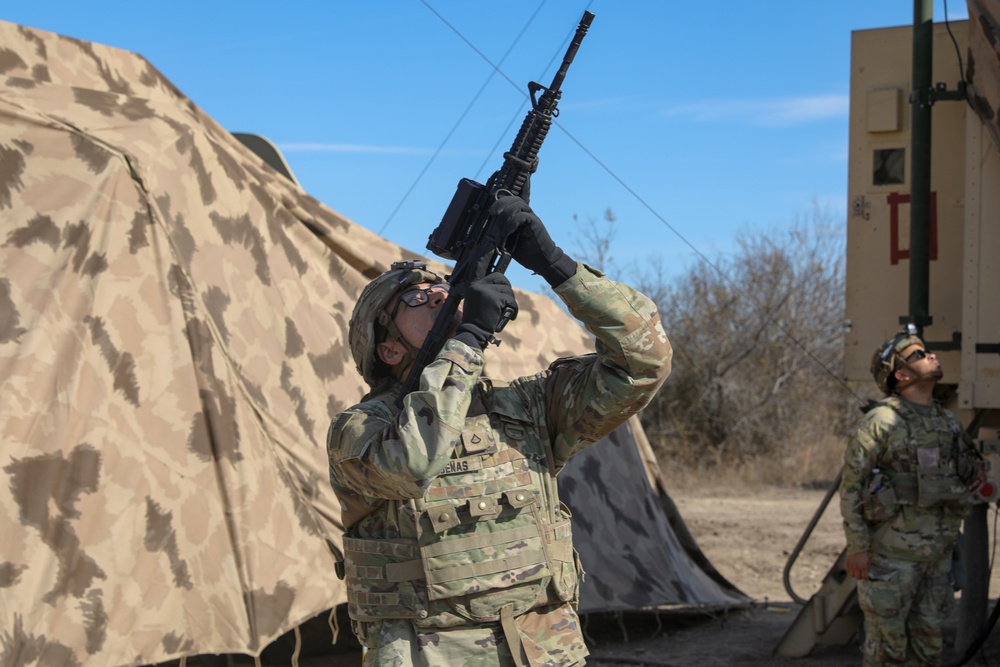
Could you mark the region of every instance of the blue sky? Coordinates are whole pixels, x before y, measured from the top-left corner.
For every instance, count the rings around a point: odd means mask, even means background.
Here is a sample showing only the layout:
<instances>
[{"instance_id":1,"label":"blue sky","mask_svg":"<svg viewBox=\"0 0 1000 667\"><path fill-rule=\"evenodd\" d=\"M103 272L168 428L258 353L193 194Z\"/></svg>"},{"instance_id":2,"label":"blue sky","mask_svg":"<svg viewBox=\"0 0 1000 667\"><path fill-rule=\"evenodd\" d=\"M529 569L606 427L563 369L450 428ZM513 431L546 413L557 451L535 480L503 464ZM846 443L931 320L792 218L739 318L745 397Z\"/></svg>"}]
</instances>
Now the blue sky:
<instances>
[{"instance_id":1,"label":"blue sky","mask_svg":"<svg viewBox=\"0 0 1000 667\"><path fill-rule=\"evenodd\" d=\"M913 3L900 0L821 2L674 2L666 0L430 0L290 2L261 5L212 0L139 3L41 0L6 4L0 18L141 53L208 114L230 130L263 134L279 146L305 190L337 211L409 249L421 252L462 176L484 181L500 164L527 109L525 94L529 79L548 85L585 8L597 15L564 84L559 119L546 140L532 184L532 205L570 254L581 248L580 221L601 220L607 208L618 218L611 253L620 267L661 256L669 270L682 270L700 253L715 258L741 229L775 229L809 214L815 201L843 221L846 202L851 31L913 23ZM947 15L955 21L968 17L965 2L951 0ZM515 284L536 290L538 279L514 273ZM944 0L934 1L934 20L944 21ZM483 57L501 66L499 75Z\"/></svg>"}]
</instances>

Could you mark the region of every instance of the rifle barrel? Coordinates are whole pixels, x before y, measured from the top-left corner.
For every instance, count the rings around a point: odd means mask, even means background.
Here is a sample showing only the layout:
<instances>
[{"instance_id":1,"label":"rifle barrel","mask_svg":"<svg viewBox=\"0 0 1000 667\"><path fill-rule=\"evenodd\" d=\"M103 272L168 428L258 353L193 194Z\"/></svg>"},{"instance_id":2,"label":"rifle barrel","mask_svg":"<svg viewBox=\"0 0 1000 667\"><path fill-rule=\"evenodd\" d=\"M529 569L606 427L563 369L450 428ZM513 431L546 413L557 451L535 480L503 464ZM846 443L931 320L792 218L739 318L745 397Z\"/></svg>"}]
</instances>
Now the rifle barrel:
<instances>
[{"instance_id":1,"label":"rifle barrel","mask_svg":"<svg viewBox=\"0 0 1000 667\"><path fill-rule=\"evenodd\" d=\"M560 90L564 79L570 65L574 59L579 48L595 16L593 12L585 11L583 16L577 28L573 39L570 44L564 57L561 65L548 89L556 92Z\"/></svg>"}]
</instances>

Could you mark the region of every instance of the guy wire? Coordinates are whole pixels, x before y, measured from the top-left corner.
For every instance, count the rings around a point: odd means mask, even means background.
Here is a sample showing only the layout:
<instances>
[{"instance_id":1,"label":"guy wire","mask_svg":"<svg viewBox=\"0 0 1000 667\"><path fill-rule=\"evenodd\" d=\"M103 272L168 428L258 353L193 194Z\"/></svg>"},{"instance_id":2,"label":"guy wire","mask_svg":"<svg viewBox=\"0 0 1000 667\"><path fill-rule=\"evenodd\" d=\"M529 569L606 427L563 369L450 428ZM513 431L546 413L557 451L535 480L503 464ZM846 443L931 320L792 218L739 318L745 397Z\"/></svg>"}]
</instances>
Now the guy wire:
<instances>
[{"instance_id":1,"label":"guy wire","mask_svg":"<svg viewBox=\"0 0 1000 667\"><path fill-rule=\"evenodd\" d=\"M424 5L459 36L485 60L491 65L492 69L485 81L455 122L391 213L377 232L381 235L407 200L432 164L483 93L497 72L506 77L499 67L508 57L547 1L543 0L516 37L497 65L493 65L470 41L466 39L432 7L425 0L421 0Z\"/></svg>"},{"instance_id":2,"label":"guy wire","mask_svg":"<svg viewBox=\"0 0 1000 667\"><path fill-rule=\"evenodd\" d=\"M553 118L553 125L557 127L604 171L667 228L698 257L711 268L733 288L737 294L746 299L760 312L765 312L761 303L732 279L703 253L676 228L667 221L663 216L557 120ZM824 364L813 352L774 317L767 314L766 318L797 346L819 367L857 400L860 406L866 406L869 402L863 399L841 378ZM461 39L497 73L527 99L528 95L505 73L456 28L450 23L425 0L419 0ZM514 115L505 133L523 113L524 105ZM448 138L468 112L468 107L444 141ZM537 9L529 21L529 25L537 15ZM504 134L493 147L499 146ZM588 11L594 1L591 0L587 5ZM517 39L524 33L523 28ZM441 151L440 146L434 157ZM505 56L513 49L513 44ZM486 83L493 77L491 73ZM481 88L476 97L483 92ZM413 190L412 185L407 195Z\"/></svg>"}]
</instances>

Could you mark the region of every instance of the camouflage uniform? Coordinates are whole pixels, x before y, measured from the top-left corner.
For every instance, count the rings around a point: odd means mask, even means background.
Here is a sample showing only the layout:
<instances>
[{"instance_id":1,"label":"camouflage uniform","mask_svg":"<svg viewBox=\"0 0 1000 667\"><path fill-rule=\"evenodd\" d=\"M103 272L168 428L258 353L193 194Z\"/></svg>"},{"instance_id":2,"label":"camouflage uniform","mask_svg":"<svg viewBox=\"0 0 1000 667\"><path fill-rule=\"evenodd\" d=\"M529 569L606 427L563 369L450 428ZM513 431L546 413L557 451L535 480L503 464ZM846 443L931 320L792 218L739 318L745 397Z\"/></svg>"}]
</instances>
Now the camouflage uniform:
<instances>
[{"instance_id":1,"label":"camouflage uniform","mask_svg":"<svg viewBox=\"0 0 1000 667\"><path fill-rule=\"evenodd\" d=\"M597 355L559 359L545 371L504 384L483 377L484 354L452 338L422 374L419 388L404 398L402 411L394 406L401 387L397 382L337 416L328 435L331 481L343 505L345 569L350 614L356 634L367 648L368 665L498 665L565 666L583 664L587 652L576 613L580 568L571 540L569 511L559 501L555 476L575 453L603 437L648 403L669 372L671 349L653 304L644 296L580 264L575 275L554 289L597 339Z\"/></svg>"},{"instance_id":2,"label":"camouflage uniform","mask_svg":"<svg viewBox=\"0 0 1000 667\"><path fill-rule=\"evenodd\" d=\"M950 612L954 597L950 573L953 553L964 517L973 499L966 486L975 476L975 460L971 442L954 416L936 403L927 407L892 394L867 413L847 451L841 486L841 508L847 540L847 554L870 553L869 580L858 580L858 598L865 616L864 665L940 665L942 648L941 626Z\"/></svg>"}]
</instances>

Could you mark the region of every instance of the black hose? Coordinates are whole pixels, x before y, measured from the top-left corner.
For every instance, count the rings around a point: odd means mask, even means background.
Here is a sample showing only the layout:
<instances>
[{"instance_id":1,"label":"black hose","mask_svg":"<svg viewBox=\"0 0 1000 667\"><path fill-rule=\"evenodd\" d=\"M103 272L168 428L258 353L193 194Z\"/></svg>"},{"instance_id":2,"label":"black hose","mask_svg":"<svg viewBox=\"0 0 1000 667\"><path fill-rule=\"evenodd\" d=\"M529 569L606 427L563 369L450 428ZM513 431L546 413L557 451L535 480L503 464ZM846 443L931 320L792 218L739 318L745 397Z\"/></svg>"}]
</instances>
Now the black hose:
<instances>
[{"instance_id":1,"label":"black hose","mask_svg":"<svg viewBox=\"0 0 1000 667\"><path fill-rule=\"evenodd\" d=\"M1000 617L1000 599L998 599L985 626L982 631L966 650L960 659L948 666L951 667L960 667L968 662L981 648L992 631L997 622Z\"/></svg>"},{"instance_id":2,"label":"black hose","mask_svg":"<svg viewBox=\"0 0 1000 667\"><path fill-rule=\"evenodd\" d=\"M804 606L809 602L800 596L793 590L791 582L791 571L793 566L816 526L822 517L834 494L838 491L842 476L842 468L836 478L830 486L823 500L792 551L783 570L782 579L785 590L794 601Z\"/></svg>"}]
</instances>

